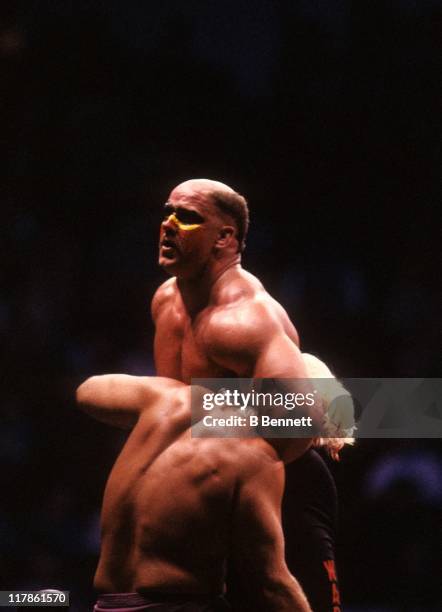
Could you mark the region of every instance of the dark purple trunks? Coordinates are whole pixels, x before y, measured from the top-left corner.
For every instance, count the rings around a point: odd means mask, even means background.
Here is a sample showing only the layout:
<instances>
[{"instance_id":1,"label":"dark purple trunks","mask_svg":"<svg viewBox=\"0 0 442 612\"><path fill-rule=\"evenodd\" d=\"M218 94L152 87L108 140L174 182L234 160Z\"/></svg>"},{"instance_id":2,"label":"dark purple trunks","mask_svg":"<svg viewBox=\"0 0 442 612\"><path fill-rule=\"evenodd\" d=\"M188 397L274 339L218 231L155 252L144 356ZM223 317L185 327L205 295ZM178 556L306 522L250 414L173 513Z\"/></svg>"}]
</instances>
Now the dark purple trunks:
<instances>
[{"instance_id":1,"label":"dark purple trunks","mask_svg":"<svg viewBox=\"0 0 442 612\"><path fill-rule=\"evenodd\" d=\"M214 597L201 596L197 595L156 593L152 593L148 595L142 595L138 593L119 593L115 594L107 594L99 595L95 606L94 607L94 612L142 612L146 611L151 612L228 612L230 608L222 596Z\"/></svg>"}]
</instances>

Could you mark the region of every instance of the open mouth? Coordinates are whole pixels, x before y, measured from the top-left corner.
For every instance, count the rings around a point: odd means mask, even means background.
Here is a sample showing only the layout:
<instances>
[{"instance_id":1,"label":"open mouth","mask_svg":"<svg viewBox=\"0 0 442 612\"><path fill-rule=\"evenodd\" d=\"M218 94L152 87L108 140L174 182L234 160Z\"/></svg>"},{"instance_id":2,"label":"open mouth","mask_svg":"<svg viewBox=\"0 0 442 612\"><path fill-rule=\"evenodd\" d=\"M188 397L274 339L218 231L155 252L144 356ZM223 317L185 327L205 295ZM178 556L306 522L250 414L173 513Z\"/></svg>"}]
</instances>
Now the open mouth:
<instances>
[{"instance_id":1,"label":"open mouth","mask_svg":"<svg viewBox=\"0 0 442 612\"><path fill-rule=\"evenodd\" d=\"M177 252L177 248L174 242L166 238L162 240L160 244L160 248L162 255L167 258L173 258Z\"/></svg>"},{"instance_id":2,"label":"open mouth","mask_svg":"<svg viewBox=\"0 0 442 612\"><path fill-rule=\"evenodd\" d=\"M161 241L161 246L165 247L169 247L176 248L175 245L175 243L169 239L165 238Z\"/></svg>"}]
</instances>

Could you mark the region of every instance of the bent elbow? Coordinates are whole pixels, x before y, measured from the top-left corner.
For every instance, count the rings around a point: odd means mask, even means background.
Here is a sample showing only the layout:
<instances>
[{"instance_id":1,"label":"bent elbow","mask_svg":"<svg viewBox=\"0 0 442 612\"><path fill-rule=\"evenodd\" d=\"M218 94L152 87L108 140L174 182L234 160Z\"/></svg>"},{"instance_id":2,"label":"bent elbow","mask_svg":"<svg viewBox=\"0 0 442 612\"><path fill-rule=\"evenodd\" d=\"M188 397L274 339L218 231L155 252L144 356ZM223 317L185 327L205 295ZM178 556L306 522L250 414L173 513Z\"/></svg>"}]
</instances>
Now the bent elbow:
<instances>
[{"instance_id":1,"label":"bent elbow","mask_svg":"<svg viewBox=\"0 0 442 612\"><path fill-rule=\"evenodd\" d=\"M93 390L95 383L96 376L94 376L89 378L80 385L76 390L76 402L79 408L83 409L87 406L91 404L92 399L93 395Z\"/></svg>"}]
</instances>

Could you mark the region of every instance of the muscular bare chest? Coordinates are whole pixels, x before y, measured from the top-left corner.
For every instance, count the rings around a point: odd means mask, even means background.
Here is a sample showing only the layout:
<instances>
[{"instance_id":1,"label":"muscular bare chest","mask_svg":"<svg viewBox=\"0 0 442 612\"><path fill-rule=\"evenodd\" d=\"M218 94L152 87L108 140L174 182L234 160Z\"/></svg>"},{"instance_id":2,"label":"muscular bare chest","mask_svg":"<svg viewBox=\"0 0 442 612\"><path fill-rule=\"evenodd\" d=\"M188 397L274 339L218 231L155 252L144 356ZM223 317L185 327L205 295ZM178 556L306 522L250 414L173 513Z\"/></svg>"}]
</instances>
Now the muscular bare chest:
<instances>
[{"instance_id":1,"label":"muscular bare chest","mask_svg":"<svg viewBox=\"0 0 442 612\"><path fill-rule=\"evenodd\" d=\"M160 313L156 323L156 331L154 345L155 359L157 374L161 376L165 376L188 382L193 378L223 377L228 374L225 370L217 365L209 356L210 347L208 347L205 338L205 330L207 323L207 316L204 312L193 320L186 314L177 310L173 306L169 306Z\"/></svg>"}]
</instances>

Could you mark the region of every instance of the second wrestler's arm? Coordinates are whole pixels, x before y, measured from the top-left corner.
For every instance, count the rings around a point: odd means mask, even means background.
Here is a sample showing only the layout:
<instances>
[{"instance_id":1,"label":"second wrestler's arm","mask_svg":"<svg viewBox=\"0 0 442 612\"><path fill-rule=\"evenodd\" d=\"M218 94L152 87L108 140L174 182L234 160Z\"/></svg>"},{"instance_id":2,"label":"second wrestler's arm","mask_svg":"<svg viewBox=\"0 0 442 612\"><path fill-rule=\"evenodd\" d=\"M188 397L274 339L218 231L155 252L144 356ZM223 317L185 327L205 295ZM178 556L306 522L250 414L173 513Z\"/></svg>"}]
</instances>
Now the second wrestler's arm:
<instances>
[{"instance_id":1,"label":"second wrestler's arm","mask_svg":"<svg viewBox=\"0 0 442 612\"><path fill-rule=\"evenodd\" d=\"M139 377L122 374L107 374L109 375L94 376L88 379L79 386L76 392L77 403L81 409L98 420L107 424L127 429L132 428L136 423L141 412L156 400L168 384L180 384L161 377Z\"/></svg>"}]
</instances>

